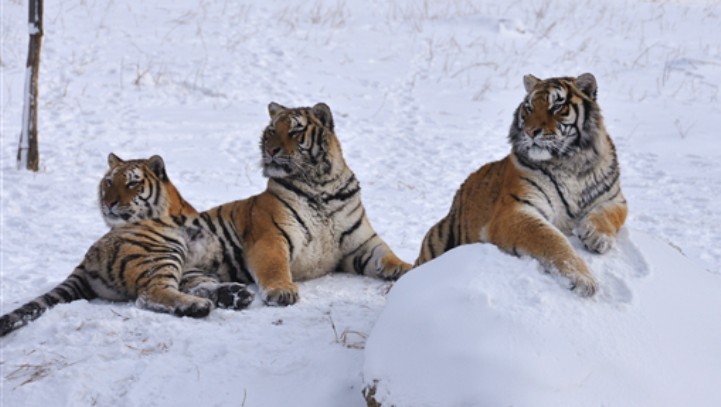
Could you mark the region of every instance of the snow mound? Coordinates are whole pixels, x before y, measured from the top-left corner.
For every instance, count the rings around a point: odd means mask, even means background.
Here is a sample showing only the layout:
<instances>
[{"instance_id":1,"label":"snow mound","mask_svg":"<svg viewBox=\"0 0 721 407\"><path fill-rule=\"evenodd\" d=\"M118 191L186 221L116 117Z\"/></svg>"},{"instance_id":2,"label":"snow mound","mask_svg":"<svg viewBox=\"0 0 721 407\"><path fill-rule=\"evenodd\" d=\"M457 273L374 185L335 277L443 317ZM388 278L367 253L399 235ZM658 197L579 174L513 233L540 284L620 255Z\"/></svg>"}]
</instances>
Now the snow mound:
<instances>
[{"instance_id":1,"label":"snow mound","mask_svg":"<svg viewBox=\"0 0 721 407\"><path fill-rule=\"evenodd\" d=\"M491 245L476 244L460 247L404 276L391 291L386 306L367 341L364 370L365 385L376 386L375 400L386 406L466 406L489 405L538 406L579 405L721 405L721 386L711 377L721 378L721 277L696 267L672 247L648 235L624 229L611 253L600 256L584 252L577 241L573 242L599 280L601 292L591 300L578 297L541 272L536 260L507 256Z\"/></svg>"}]
</instances>

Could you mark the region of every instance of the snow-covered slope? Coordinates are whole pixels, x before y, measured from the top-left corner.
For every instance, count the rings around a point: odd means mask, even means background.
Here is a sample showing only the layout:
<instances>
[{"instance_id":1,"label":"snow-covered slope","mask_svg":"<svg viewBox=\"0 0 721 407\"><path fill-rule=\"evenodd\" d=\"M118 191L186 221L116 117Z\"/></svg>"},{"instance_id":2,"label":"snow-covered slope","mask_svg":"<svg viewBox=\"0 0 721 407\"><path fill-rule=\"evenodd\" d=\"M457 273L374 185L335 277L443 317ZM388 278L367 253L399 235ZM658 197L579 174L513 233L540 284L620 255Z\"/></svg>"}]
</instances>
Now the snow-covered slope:
<instances>
[{"instance_id":1,"label":"snow-covered slope","mask_svg":"<svg viewBox=\"0 0 721 407\"><path fill-rule=\"evenodd\" d=\"M375 387L375 400L386 406L582 406L712 406L721 404L721 295L721 279L693 265L673 248L646 234L626 229L622 231L617 247L604 256L582 253L600 282L601 292L591 301L578 298L542 273L536 260L513 258L488 245L466 245L414 270L395 285L366 344L364 374L367 384ZM579 253L582 245L576 241Z\"/></svg>"},{"instance_id":2,"label":"snow-covered slope","mask_svg":"<svg viewBox=\"0 0 721 407\"><path fill-rule=\"evenodd\" d=\"M106 230L97 210L96 187L111 150L126 159L161 154L175 183L199 210L257 193L266 186L259 169L258 142L270 100L294 107L323 101L330 104L347 161L361 182L366 209L374 227L402 259L414 260L425 231L448 210L454 191L470 172L509 153L506 136L512 113L523 94L521 77L529 72L541 77L592 72L599 81L599 100L619 153L622 185L630 206L628 227L668 242L695 264L713 274L721 273L721 211L713 210L721 190L720 96L721 68L721 1L463 0L433 1L411 0L268 0L46 1L39 98L41 172L34 174L15 169L27 45L27 1L0 0L0 127L0 312L7 312L59 283L81 259L87 248ZM187 405L202 399L206 405L295 406L362 406L363 343L382 309L389 284L355 276L336 275L302 284L300 304L289 308L268 308L257 303L245 312L218 311L200 322L139 310L133 305L92 301L60 306L24 328L0 340L0 405ZM633 292L633 301L645 302L640 290Z\"/></svg>"}]
</instances>

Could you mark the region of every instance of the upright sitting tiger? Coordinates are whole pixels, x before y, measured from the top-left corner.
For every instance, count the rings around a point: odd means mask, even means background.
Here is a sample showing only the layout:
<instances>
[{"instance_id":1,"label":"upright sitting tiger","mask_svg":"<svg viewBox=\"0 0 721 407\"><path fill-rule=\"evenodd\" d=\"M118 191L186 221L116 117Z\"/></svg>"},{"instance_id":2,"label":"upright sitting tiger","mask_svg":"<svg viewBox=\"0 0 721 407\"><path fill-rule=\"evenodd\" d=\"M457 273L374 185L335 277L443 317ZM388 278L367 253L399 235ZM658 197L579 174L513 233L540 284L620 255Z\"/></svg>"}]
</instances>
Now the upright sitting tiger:
<instances>
[{"instance_id":1,"label":"upright sitting tiger","mask_svg":"<svg viewBox=\"0 0 721 407\"><path fill-rule=\"evenodd\" d=\"M164 216L188 216L197 215L197 211L180 194L174 185L167 176L163 159L156 154L148 159L123 160L111 152L107 158L109 168L99 184L98 193L100 207L103 218L107 225L111 227Z\"/></svg>"},{"instance_id":2,"label":"upright sitting tiger","mask_svg":"<svg viewBox=\"0 0 721 407\"><path fill-rule=\"evenodd\" d=\"M264 131L260 143L263 173L269 179L266 190L258 195L214 208L200 216L200 225L220 235L224 261L231 270L239 270L236 280L243 282L257 282L263 301L269 304L288 305L298 301L298 290L294 281L316 278L338 270L394 280L410 269L411 265L400 260L372 228L361 200L359 182L344 160L339 140L334 131L334 121L330 108L322 102L311 108L287 108L272 102L268 107L271 121Z\"/></svg>"},{"instance_id":3,"label":"upright sitting tiger","mask_svg":"<svg viewBox=\"0 0 721 407\"><path fill-rule=\"evenodd\" d=\"M587 73L576 78L564 77L541 80L529 74L523 78L527 94L515 112L509 136L513 151L502 160L485 165L467 178L455 195L449 214L430 229L425 236L416 265L424 263L459 245L477 242L489 242L514 255L528 255L537 259L545 268L570 280L570 288L582 296L591 296L597 291L597 284L584 261L575 253L565 235L576 234L589 251L605 254L611 247L627 215L627 205L620 187L618 162L614 145L606 131L596 98L597 86L594 75Z\"/></svg>"},{"instance_id":4,"label":"upright sitting tiger","mask_svg":"<svg viewBox=\"0 0 721 407\"><path fill-rule=\"evenodd\" d=\"M253 295L243 284L220 282L213 270L194 268L193 260L188 260L191 246L198 247L197 242L205 238L202 232L192 228L174 226L198 217L198 213L180 194L167 176L164 161L157 154L151 158L125 161L111 153L108 157L109 168L99 184L99 204L104 220L112 229L89 249L82 263L60 284L45 294L0 318L0 337L37 318L54 305L81 299L103 298L113 300L138 299L141 304L148 299L148 306L180 315L201 316L209 311L213 305L226 308L242 309L252 301ZM175 274L174 260L182 259L189 268ZM166 283L178 287L182 293L164 293L161 286Z\"/></svg>"},{"instance_id":5,"label":"upright sitting tiger","mask_svg":"<svg viewBox=\"0 0 721 407\"><path fill-rule=\"evenodd\" d=\"M311 108L289 109L270 103L271 124L264 131L261 141L263 172L269 179L267 189L259 195L222 205L197 215L164 216L116 226L90 248L83 261L64 282L47 294L0 318L0 335L4 335L34 319L56 303L96 297L112 300L135 300L140 307L182 316L201 317L207 315L214 305L237 309L247 306L254 296L243 283L257 283L264 301L269 304L288 305L298 301L298 290L294 281L318 277L339 270L389 279L397 278L412 267L396 256L370 225L360 198L360 184L344 161L339 141L335 135L332 114L327 105L321 103Z\"/></svg>"}]
</instances>

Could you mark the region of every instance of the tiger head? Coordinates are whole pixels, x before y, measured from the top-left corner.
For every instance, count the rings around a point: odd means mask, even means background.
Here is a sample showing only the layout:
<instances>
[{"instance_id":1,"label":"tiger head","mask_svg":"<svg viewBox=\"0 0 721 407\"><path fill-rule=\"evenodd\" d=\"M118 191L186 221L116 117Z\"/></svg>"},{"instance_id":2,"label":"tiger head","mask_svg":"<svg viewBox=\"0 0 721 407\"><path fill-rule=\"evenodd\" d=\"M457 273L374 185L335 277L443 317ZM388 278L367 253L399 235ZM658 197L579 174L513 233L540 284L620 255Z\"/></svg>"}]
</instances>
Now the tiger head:
<instances>
[{"instance_id":1,"label":"tiger head","mask_svg":"<svg viewBox=\"0 0 721 407\"><path fill-rule=\"evenodd\" d=\"M111 227L167 215L187 215L197 214L196 210L186 201L182 198L167 176L163 159L156 154L148 159L123 160L111 152L108 157L109 168L99 184L99 202L104 220Z\"/></svg>"},{"instance_id":2,"label":"tiger head","mask_svg":"<svg viewBox=\"0 0 721 407\"><path fill-rule=\"evenodd\" d=\"M330 108L324 103L319 103L312 107L288 108L273 102L267 106L271 120L263 133L260 144L262 160L263 175L269 178L290 178L304 180L319 180L330 175L340 164L344 164L339 142L334 132L334 122Z\"/></svg>"},{"instance_id":3,"label":"tiger head","mask_svg":"<svg viewBox=\"0 0 721 407\"><path fill-rule=\"evenodd\" d=\"M596 102L597 86L595 77L588 72L575 78L569 77L550 78L542 80L530 74L525 76L523 80L527 94L515 112L509 136L515 152L534 162L542 162L570 158L578 152L594 145L601 122L600 109Z\"/></svg>"}]
</instances>

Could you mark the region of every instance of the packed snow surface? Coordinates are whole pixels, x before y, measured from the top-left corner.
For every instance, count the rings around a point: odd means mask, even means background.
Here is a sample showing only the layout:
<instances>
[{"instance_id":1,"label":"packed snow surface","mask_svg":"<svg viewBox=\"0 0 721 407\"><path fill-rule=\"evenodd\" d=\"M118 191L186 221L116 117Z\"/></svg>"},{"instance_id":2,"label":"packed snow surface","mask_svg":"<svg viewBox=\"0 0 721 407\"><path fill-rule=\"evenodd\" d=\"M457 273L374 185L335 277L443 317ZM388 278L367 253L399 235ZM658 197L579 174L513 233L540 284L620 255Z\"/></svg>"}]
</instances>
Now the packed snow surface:
<instances>
[{"instance_id":1,"label":"packed snow surface","mask_svg":"<svg viewBox=\"0 0 721 407\"><path fill-rule=\"evenodd\" d=\"M201 210L263 191L258 144L271 100L287 106L309 106L322 101L331 107L346 160L362 184L364 204L373 226L402 259L413 262L426 230L447 212L454 192L471 171L508 153L507 130L523 93L522 76L529 73L543 78L592 72L598 80L600 105L619 154L622 187L631 209L621 244L611 256L585 256L602 284L600 295L589 302L573 297L528 259L505 258L492 247L470 246L437 261L460 265L457 271L415 270L406 278L423 293L428 286L412 281L435 278L437 287L465 287L456 298L445 292L426 300L439 308L423 325L428 337L412 346L439 345L448 351L468 341L434 341L460 328L481 335L483 318L498 316L516 353L499 354L494 367L508 367L496 383L515 374L532 389L556 387L559 398L576 396L615 375L630 378L621 390L632 400L644 400L646 389L678 374L667 370L693 364L699 368L686 379L705 389L718 382L719 369L694 358L702 352L688 349L718 333L702 323L719 304L708 295L721 277L721 212L715 208L721 191L721 143L717 142L721 117L721 1L548 0L492 1L470 0L418 1L403 0L225 1L194 0L46 2L39 82L40 173L17 171L15 161L21 125L27 44L27 1L1 1L0 274L0 312L8 312L58 284L81 260L87 248L106 231L97 206L97 186L111 151L126 159L163 155L171 178L189 201ZM6 406L65 405L363 406L363 378L366 341L385 304L391 284L363 277L338 274L300 284L301 302L289 308L270 308L258 302L242 312L217 310L201 321L140 310L134 304L84 301L58 306L34 322L0 340L0 404ZM663 350L668 366L659 367L659 382L645 381L630 364L567 368L574 359L615 361L643 346ZM486 335L489 347L458 348L459 365L478 373L474 363L502 339ZM536 336L514 330L538 325L513 325L536 318L549 322ZM417 302L400 281L394 308ZM530 364L502 363L546 344ZM444 384L475 398L475 381ZM574 356L549 343L561 338L581 354ZM714 400L688 394L687 405L715 405ZM540 360L556 367L538 382ZM668 333L654 342L644 329ZM607 326L603 341L589 333ZM437 320L441 312L459 316L457 320ZM659 261L677 265L672 277ZM583 386L559 385L564 379L580 381ZM480 324L463 324L466 318L481 318ZM479 270L481 264L499 266L498 270ZM718 344L707 352L718 361ZM516 280L519 287L502 286Z\"/></svg>"}]
</instances>

